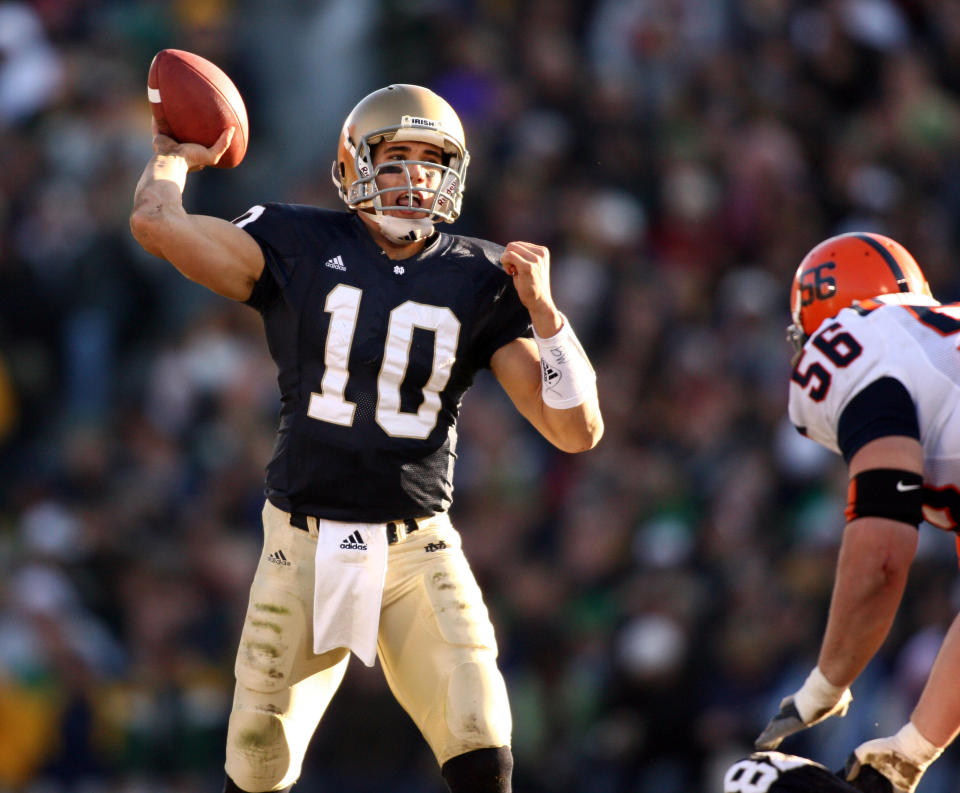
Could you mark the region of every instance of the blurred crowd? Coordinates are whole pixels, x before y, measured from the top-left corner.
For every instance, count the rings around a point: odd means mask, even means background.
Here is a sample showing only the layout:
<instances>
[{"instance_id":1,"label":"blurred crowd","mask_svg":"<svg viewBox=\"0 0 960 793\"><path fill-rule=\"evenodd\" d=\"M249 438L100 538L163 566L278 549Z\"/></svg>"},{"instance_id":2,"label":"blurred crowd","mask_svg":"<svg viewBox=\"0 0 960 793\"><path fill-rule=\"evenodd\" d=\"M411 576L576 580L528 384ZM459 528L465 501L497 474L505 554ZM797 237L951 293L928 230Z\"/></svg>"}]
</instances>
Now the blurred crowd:
<instances>
[{"instance_id":1,"label":"blurred crowd","mask_svg":"<svg viewBox=\"0 0 960 793\"><path fill-rule=\"evenodd\" d=\"M960 6L958 0L45 0L0 0L0 790L33 793L205 793L219 789L235 647L259 547L263 468L270 455L278 410L275 376L256 312L207 293L137 247L126 226L133 188L151 150L146 75L153 53L167 46L197 52L222 66L240 87L250 113L250 151L240 168L191 175L184 201L193 210L231 219L259 202L277 200L340 207L328 176L342 119L363 94L394 81L426 84L447 98L463 118L471 156L463 215L452 231L497 241L528 240L551 247L554 292L597 366L607 433L597 450L572 457L555 451L519 418L492 377L481 377L464 404L453 514L497 627L515 719L516 791L526 793L714 793L728 763L746 751L783 696L797 688L816 660L843 520L843 463L796 434L786 421L788 288L799 259L821 238L853 228L888 233L912 250L941 301L960 298ZM911 709L945 628L960 605L953 538L924 525L906 601L888 642L855 686L851 713L789 740L784 748L838 768L857 742L897 730ZM307 793L442 792L432 755L375 670L355 662L312 743L300 789ZM960 792L960 751L953 747L930 769L918 793Z\"/></svg>"}]
</instances>

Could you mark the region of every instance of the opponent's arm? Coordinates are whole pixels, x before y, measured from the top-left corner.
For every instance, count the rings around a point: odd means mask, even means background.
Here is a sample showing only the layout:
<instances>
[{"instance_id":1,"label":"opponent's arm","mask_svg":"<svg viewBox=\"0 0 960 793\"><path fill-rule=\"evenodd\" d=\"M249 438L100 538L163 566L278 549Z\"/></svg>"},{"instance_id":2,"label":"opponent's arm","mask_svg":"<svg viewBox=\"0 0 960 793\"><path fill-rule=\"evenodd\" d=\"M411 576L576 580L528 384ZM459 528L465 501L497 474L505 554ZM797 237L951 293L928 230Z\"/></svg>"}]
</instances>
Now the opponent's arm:
<instances>
[{"instance_id":1,"label":"opponent's arm","mask_svg":"<svg viewBox=\"0 0 960 793\"><path fill-rule=\"evenodd\" d=\"M215 217L189 214L183 208L182 199L187 173L217 163L229 147L233 132L232 128L224 133L213 146L207 148L197 144L179 144L171 138L154 133L154 155L148 163L136 187L130 225L133 236L146 251L170 262L186 277L226 297L242 301L249 298L264 266L263 252L251 235L229 222Z\"/></svg>"},{"instance_id":2,"label":"opponent's arm","mask_svg":"<svg viewBox=\"0 0 960 793\"><path fill-rule=\"evenodd\" d=\"M827 625L817 665L826 677L837 686L849 686L865 667L886 638L901 600L918 541L917 526L900 520L870 515L854 519L846 525L840 551ZM903 436L888 436L871 441L856 453L850 461L849 472L851 480L866 471L880 469L907 471L922 476L922 447L917 440ZM898 482L891 485L893 498L920 496L918 483ZM911 488L900 492L899 487Z\"/></svg>"},{"instance_id":3,"label":"opponent's arm","mask_svg":"<svg viewBox=\"0 0 960 793\"><path fill-rule=\"evenodd\" d=\"M598 443L603 433L603 424L598 402L593 370L566 321L553 302L549 287L549 253L546 248L529 243L514 242L507 245L501 260L507 273L512 275L520 299L529 312L538 341L522 338L516 339L497 350L491 358L491 369L519 411L548 440L564 452L588 451ZM544 372L541 363L541 352L555 350L560 357L554 362L564 380L564 388L571 387L559 397L544 392Z\"/></svg>"},{"instance_id":4,"label":"opponent's arm","mask_svg":"<svg viewBox=\"0 0 960 793\"><path fill-rule=\"evenodd\" d=\"M754 744L760 749L775 749L784 738L834 715L844 715L851 700L849 687L875 654L887 636L900 603L918 541L919 499L922 494L922 447L916 439L904 436L888 436L869 441L850 459L849 474L854 486L877 488L871 492L858 494L848 506L848 519L839 554L827 624L817 665L799 691L781 701L780 711L768 724ZM858 479L859 475L880 470L913 474L914 478L891 475L885 485L867 484L878 480ZM859 512L915 513L916 523L875 514L858 515Z\"/></svg>"}]
</instances>

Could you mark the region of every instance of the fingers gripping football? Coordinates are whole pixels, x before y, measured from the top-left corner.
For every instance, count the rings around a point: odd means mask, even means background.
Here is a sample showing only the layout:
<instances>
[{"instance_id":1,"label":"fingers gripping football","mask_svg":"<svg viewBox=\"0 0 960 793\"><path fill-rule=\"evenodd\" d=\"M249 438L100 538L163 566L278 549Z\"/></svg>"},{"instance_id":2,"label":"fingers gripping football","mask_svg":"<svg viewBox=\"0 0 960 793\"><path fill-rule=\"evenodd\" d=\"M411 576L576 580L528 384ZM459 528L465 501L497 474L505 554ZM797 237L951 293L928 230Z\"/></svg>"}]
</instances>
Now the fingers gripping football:
<instances>
[{"instance_id":1,"label":"fingers gripping football","mask_svg":"<svg viewBox=\"0 0 960 793\"><path fill-rule=\"evenodd\" d=\"M216 167L223 157L229 150L236 131L234 127L226 128L214 143L208 147L195 143L180 143L159 131L154 121L154 128L153 149L156 154L181 156L186 160L189 172L195 171L207 166L212 166Z\"/></svg>"}]
</instances>

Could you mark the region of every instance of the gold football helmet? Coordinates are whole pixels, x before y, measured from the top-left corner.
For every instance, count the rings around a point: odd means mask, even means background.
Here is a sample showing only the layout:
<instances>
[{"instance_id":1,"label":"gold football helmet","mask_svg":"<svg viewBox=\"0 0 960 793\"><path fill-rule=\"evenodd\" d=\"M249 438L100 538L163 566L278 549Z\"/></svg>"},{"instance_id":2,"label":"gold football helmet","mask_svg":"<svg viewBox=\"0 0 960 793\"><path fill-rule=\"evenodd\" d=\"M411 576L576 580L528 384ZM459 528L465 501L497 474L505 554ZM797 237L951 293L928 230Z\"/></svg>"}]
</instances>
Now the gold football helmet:
<instances>
[{"instance_id":1,"label":"gold football helmet","mask_svg":"<svg viewBox=\"0 0 960 793\"><path fill-rule=\"evenodd\" d=\"M791 288L790 304L793 323L788 329L788 338L798 350L823 322L857 301L876 297L883 294L918 294L932 296L925 276L911 254L899 243L881 234L865 232L851 232L832 237L821 242L807 253L796 272Z\"/></svg>"},{"instance_id":2,"label":"gold football helmet","mask_svg":"<svg viewBox=\"0 0 960 793\"><path fill-rule=\"evenodd\" d=\"M466 171L469 160L462 124L453 108L442 98L427 88L408 84L394 84L373 92L361 100L346 118L340 137L337 158L333 164L332 177L341 198L351 210L365 210L390 237L398 241L414 241L428 235L436 221L453 222L460 214ZM430 143L443 149L443 164L417 162L420 166L441 170L441 178L436 189L413 187L406 167L407 161L394 161L373 167L373 147L380 142L393 140ZM422 208L428 215L420 220L410 220L384 215L381 197L385 191L377 187L376 178L379 170L402 166L407 177L407 186L389 188L388 191L408 191L412 198L414 189L433 196Z\"/></svg>"}]
</instances>

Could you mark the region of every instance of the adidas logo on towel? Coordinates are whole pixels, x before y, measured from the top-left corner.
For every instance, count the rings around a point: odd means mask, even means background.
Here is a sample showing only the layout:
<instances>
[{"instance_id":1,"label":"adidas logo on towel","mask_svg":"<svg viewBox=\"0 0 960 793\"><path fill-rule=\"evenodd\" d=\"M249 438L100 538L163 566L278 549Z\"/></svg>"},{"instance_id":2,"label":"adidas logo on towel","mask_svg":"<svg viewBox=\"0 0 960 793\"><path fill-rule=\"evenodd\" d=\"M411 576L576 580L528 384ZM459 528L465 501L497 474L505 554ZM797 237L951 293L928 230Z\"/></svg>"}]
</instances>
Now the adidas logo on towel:
<instances>
[{"instance_id":1,"label":"adidas logo on towel","mask_svg":"<svg viewBox=\"0 0 960 793\"><path fill-rule=\"evenodd\" d=\"M359 530L357 530L343 540L340 545L341 549L360 550L367 551L367 545L363 540Z\"/></svg>"},{"instance_id":2,"label":"adidas logo on towel","mask_svg":"<svg viewBox=\"0 0 960 793\"><path fill-rule=\"evenodd\" d=\"M270 563L282 566L290 566L291 564L287 559L283 551L278 549L277 551L267 556L267 559Z\"/></svg>"},{"instance_id":3,"label":"adidas logo on towel","mask_svg":"<svg viewBox=\"0 0 960 793\"><path fill-rule=\"evenodd\" d=\"M338 255L330 259L325 262L325 266L334 269L346 272L346 268L341 256Z\"/></svg>"}]
</instances>

